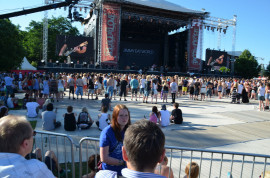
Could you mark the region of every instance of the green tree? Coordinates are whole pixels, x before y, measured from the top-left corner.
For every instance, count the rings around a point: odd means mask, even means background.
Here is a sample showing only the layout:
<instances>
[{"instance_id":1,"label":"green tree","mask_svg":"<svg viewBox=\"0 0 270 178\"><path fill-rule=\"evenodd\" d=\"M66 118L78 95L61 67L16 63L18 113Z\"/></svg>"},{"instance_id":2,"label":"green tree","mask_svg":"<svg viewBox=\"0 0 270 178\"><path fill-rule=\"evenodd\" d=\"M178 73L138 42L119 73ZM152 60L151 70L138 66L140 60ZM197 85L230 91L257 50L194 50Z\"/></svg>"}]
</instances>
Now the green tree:
<instances>
[{"instance_id":1,"label":"green tree","mask_svg":"<svg viewBox=\"0 0 270 178\"><path fill-rule=\"evenodd\" d=\"M38 61L42 59L43 39L43 21L39 22L33 21L31 21L29 25L30 26L25 29L27 30L25 35L24 42L24 48L26 49L27 53L27 58L31 61ZM48 48L47 52L48 56L48 59L55 59L56 57L55 49L56 47L56 39L57 35L79 35L79 32L77 28L72 26L71 22L66 19L67 18L61 17L52 17L52 19L48 19Z\"/></svg>"},{"instance_id":2,"label":"green tree","mask_svg":"<svg viewBox=\"0 0 270 178\"><path fill-rule=\"evenodd\" d=\"M7 70L15 69L20 66L21 63L25 54L24 47L23 49L22 42L22 36L21 36L19 31L19 27L14 25L9 20L3 19L5 20L0 20L0 71L9 71Z\"/></svg>"},{"instance_id":3,"label":"green tree","mask_svg":"<svg viewBox=\"0 0 270 178\"><path fill-rule=\"evenodd\" d=\"M259 66L257 61L253 55L251 54L249 50L244 50L237 60L236 59L235 66L235 71L236 75L239 75L245 78L248 78L257 77L260 70L260 66Z\"/></svg>"},{"instance_id":4,"label":"green tree","mask_svg":"<svg viewBox=\"0 0 270 178\"><path fill-rule=\"evenodd\" d=\"M264 72L264 76L269 77L270 79L270 61L266 68Z\"/></svg>"}]
</instances>

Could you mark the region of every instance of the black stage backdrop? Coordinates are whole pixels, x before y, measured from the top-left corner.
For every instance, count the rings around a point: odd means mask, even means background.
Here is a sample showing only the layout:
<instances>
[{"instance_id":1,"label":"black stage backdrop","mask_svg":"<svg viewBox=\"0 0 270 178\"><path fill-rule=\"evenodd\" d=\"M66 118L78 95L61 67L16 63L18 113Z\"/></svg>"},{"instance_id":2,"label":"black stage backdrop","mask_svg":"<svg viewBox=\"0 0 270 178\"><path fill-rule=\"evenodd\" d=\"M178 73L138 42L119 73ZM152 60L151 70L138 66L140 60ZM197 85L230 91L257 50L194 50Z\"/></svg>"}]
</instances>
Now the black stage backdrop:
<instances>
[{"instance_id":1,"label":"black stage backdrop","mask_svg":"<svg viewBox=\"0 0 270 178\"><path fill-rule=\"evenodd\" d=\"M65 56L67 55L69 51L71 52L74 48L74 47L78 46L83 43L87 41L88 43L85 49L87 50L83 53L78 53L74 52L70 53L70 56L72 61L79 60L88 61L92 59L93 59L93 39L92 37L74 36L70 36L58 35L56 39L56 54L57 56L61 56L59 54L64 44L68 45L67 46L62 55ZM83 49L83 47L80 48Z\"/></svg>"},{"instance_id":2,"label":"black stage backdrop","mask_svg":"<svg viewBox=\"0 0 270 178\"><path fill-rule=\"evenodd\" d=\"M123 69L127 66L131 66L134 64L138 67L140 68L152 66L154 64L158 65L160 54L160 44L152 43L131 42L129 42L121 41L119 67Z\"/></svg>"}]
</instances>

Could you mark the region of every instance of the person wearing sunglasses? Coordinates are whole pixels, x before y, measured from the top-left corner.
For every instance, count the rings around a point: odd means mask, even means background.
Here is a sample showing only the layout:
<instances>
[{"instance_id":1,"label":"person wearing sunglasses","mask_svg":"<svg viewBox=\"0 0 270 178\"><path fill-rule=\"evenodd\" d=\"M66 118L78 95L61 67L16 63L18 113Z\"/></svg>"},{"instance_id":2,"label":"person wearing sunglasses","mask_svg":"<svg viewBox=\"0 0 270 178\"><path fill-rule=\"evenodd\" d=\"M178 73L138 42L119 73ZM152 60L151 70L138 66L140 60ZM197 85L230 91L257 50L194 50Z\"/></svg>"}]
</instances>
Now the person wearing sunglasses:
<instances>
[{"instance_id":1,"label":"person wearing sunglasses","mask_svg":"<svg viewBox=\"0 0 270 178\"><path fill-rule=\"evenodd\" d=\"M42 177L45 178L49 178L56 177L52 173L47 167L44 163L36 159L32 159L28 160L24 158L27 154L31 153L33 145L33 135L35 134L29 122L22 116L9 115L4 117L0 121L0 177L20 177L29 178L27 177L36 178Z\"/></svg>"}]
</instances>

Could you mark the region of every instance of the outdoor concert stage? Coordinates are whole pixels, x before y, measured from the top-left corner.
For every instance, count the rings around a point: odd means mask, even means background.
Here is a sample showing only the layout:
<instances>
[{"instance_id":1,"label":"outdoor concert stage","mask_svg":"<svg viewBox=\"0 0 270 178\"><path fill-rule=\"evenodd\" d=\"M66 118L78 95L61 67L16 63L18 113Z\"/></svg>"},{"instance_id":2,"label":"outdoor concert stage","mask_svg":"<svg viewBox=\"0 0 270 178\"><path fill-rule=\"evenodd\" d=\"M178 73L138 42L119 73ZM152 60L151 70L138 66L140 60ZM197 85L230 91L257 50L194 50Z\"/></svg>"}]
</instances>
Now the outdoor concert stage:
<instances>
[{"instance_id":1,"label":"outdoor concert stage","mask_svg":"<svg viewBox=\"0 0 270 178\"><path fill-rule=\"evenodd\" d=\"M198 58L197 52L200 47L199 43L201 34L202 20L206 17L208 13L188 9L178 5L162 0L105 0L103 1L96 1L92 11L89 15L84 30L84 35L93 38L93 57L88 63L103 65L108 65L121 70L128 69L132 66L136 66L136 68L141 69L145 67L149 68L154 65L160 67L168 67L175 71L186 73L187 72L201 71L201 58ZM182 32L174 32L181 28ZM71 55L71 60L76 61Z\"/></svg>"}]
</instances>

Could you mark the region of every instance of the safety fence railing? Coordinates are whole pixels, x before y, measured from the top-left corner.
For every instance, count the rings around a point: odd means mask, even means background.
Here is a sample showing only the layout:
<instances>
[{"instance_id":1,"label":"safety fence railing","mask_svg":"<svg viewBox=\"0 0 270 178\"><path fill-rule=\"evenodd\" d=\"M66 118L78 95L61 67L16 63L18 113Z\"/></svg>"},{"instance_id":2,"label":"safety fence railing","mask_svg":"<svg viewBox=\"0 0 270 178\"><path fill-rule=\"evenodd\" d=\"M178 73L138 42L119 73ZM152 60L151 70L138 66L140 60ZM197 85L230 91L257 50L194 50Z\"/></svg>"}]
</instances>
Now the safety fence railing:
<instances>
[{"instance_id":1,"label":"safety fence railing","mask_svg":"<svg viewBox=\"0 0 270 178\"><path fill-rule=\"evenodd\" d=\"M43 162L46 162L45 157L48 156L52 158L53 159L49 159L49 167L52 171L56 177L70 177L75 178L75 165L74 156L75 152L74 147L76 146L73 141L73 140L69 135L51 132L43 131L36 131L36 134L34 138L33 149L40 153L35 153L36 157L39 154ZM64 172L60 172L60 168L64 170Z\"/></svg>"},{"instance_id":2,"label":"safety fence railing","mask_svg":"<svg viewBox=\"0 0 270 178\"><path fill-rule=\"evenodd\" d=\"M179 147L166 146L166 155L168 158L168 165L173 173L174 177L185 177L185 172L186 166L191 162L196 162L199 167L199 178L217 178L230 177L239 178L258 177L262 174L263 178L265 177L265 171L269 169L270 161L269 163L270 155L255 154L243 153L238 152L222 151L202 149L198 149ZM87 164L88 157L94 154L99 154L99 139L89 137L85 137L80 140L79 145L79 161L80 159L79 177L88 173L89 171Z\"/></svg>"}]
</instances>

